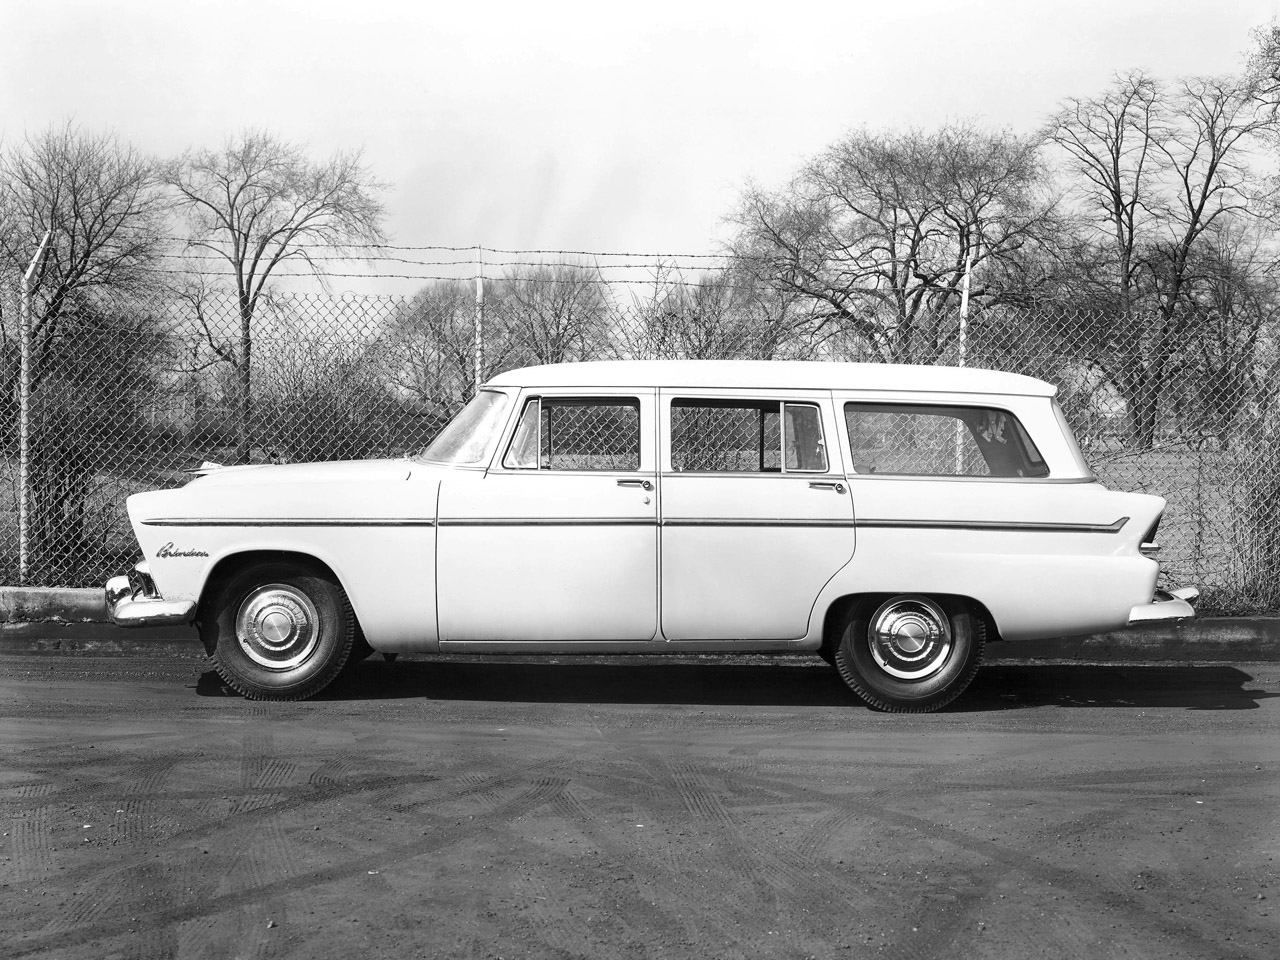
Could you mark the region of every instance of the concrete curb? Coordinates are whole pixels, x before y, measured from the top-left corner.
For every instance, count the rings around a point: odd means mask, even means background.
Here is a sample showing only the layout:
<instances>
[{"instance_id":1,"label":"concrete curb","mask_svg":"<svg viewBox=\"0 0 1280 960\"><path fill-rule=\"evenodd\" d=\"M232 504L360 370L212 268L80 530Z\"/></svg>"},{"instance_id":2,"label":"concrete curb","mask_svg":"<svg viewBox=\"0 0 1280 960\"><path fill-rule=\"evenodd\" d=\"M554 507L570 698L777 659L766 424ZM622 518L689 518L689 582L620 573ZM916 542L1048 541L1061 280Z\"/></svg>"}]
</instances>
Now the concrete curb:
<instances>
[{"instance_id":1,"label":"concrete curb","mask_svg":"<svg viewBox=\"0 0 1280 960\"><path fill-rule=\"evenodd\" d=\"M102 591L93 589L0 587L0 654L53 653L111 656L204 656L195 628L188 627L119 628L107 620ZM1047 660L1074 662L1245 662L1280 661L1280 618L1205 618L1182 623L1148 625L1111 633L1073 638L991 644L984 659L988 662Z\"/></svg>"}]
</instances>

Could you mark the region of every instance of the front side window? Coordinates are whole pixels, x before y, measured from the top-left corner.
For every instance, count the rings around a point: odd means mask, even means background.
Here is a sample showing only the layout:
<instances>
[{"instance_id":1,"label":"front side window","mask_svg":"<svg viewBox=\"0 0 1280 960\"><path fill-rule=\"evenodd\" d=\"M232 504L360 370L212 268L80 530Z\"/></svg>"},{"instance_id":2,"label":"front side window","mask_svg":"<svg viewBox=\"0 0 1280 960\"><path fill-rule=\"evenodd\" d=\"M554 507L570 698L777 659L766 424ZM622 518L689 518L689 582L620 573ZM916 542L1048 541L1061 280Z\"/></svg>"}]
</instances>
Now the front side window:
<instances>
[{"instance_id":1,"label":"front side window","mask_svg":"<svg viewBox=\"0 0 1280 960\"><path fill-rule=\"evenodd\" d=\"M1013 414L996 408L932 405L849 403L844 408L854 471L861 474L883 474L917 476L959 476L1005 478L1047 478L1049 469L1029 435Z\"/></svg>"},{"instance_id":2,"label":"front side window","mask_svg":"<svg viewBox=\"0 0 1280 960\"><path fill-rule=\"evenodd\" d=\"M502 464L509 469L593 471L634 471L640 468L640 410L638 400L613 398L596 399L532 398L527 403Z\"/></svg>"},{"instance_id":3,"label":"front side window","mask_svg":"<svg viewBox=\"0 0 1280 960\"><path fill-rule=\"evenodd\" d=\"M674 400L671 405L671 466L675 472L733 472L738 473L827 472L827 457L819 407L813 404L767 401Z\"/></svg>"}]
</instances>

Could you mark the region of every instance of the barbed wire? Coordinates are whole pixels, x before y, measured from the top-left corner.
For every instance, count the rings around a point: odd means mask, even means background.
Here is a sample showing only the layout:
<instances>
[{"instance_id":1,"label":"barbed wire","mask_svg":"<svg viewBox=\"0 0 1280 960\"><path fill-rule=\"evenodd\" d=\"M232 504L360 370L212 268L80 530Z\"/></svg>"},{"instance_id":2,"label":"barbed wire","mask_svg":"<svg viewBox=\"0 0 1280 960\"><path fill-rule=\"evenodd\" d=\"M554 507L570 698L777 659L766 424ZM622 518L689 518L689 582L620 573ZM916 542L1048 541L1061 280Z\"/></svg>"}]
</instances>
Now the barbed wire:
<instances>
[{"instance_id":1,"label":"barbed wire","mask_svg":"<svg viewBox=\"0 0 1280 960\"><path fill-rule=\"evenodd\" d=\"M498 283L509 280L538 284L562 284L569 282L609 287L617 285L699 288L703 285L697 281L692 281L662 278L636 279L593 277L575 278L571 281L555 277L494 277L482 276L477 279ZM318 279L405 280L471 282L478 278L474 274L463 276L434 275L414 273L351 273L326 271L321 273L298 271L282 271L278 268L271 272L272 279ZM229 272L217 271L172 269L154 267L142 269L146 274L204 277L227 279L232 276ZM745 285L723 284L719 289L750 290L755 288Z\"/></svg>"},{"instance_id":2,"label":"barbed wire","mask_svg":"<svg viewBox=\"0 0 1280 960\"><path fill-rule=\"evenodd\" d=\"M516 260L486 261L479 263L473 260L420 260L397 257L375 257L325 256L308 255L304 257L290 257L293 262L304 260L308 262L349 262L361 260L371 263L395 263L426 267L449 266L465 267L471 269L496 267L561 268L580 270L664 269L669 270L679 270L678 266L662 261L626 263L583 263L570 261L550 262L532 262ZM232 262L232 258L214 253L194 254L179 254L161 253L154 255L156 259L187 261L197 261ZM706 264L697 266L698 271L728 270L732 268L732 264Z\"/></svg>"},{"instance_id":3,"label":"barbed wire","mask_svg":"<svg viewBox=\"0 0 1280 960\"><path fill-rule=\"evenodd\" d=\"M353 244L306 242L290 243L291 247L302 249L361 250L386 250L427 252L490 253L513 256L533 255L544 256L622 257L635 258L695 260L700 259L723 259L726 254L581 250L546 248L521 249L513 248L494 248L481 245L460 246L448 245ZM182 237L161 236L157 240L192 245L202 245L227 242L216 238L206 240Z\"/></svg>"}]
</instances>

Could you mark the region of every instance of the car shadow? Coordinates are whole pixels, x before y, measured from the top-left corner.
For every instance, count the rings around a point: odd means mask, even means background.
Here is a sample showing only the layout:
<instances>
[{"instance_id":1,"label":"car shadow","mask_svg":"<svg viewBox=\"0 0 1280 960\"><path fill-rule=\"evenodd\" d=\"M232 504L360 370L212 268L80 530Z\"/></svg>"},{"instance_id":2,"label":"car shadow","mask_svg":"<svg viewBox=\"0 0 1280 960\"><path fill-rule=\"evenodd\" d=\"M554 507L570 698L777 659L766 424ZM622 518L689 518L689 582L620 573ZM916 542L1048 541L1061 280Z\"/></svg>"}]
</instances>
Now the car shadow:
<instances>
[{"instance_id":1,"label":"car shadow","mask_svg":"<svg viewBox=\"0 0 1280 960\"><path fill-rule=\"evenodd\" d=\"M765 658L746 664L708 658L699 662L660 662L653 658L627 657L579 659L454 658L422 656L390 663L375 659L357 665L318 696L318 700L340 701L414 699L514 702L831 707L858 707L861 702L847 689L834 670L816 658ZM1045 707L1181 708L1191 710L1248 710L1280 694L1251 687L1253 675L1235 666L992 664L982 668L966 692L944 712L972 713ZM196 692L203 696L235 696L212 670L200 677Z\"/></svg>"}]
</instances>

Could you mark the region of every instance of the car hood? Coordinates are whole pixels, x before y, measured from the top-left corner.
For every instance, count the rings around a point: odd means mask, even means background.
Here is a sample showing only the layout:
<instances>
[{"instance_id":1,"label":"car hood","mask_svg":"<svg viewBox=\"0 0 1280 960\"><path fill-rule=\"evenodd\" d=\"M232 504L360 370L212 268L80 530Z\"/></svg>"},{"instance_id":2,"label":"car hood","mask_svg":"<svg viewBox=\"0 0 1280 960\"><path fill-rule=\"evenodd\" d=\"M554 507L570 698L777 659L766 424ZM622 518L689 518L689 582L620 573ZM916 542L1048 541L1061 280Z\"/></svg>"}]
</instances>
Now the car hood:
<instances>
[{"instance_id":1,"label":"car hood","mask_svg":"<svg viewBox=\"0 0 1280 960\"><path fill-rule=\"evenodd\" d=\"M293 464L232 466L217 468L187 484L187 489L204 489L227 486L262 486L278 484L294 485L326 482L353 483L404 480L413 472L415 464L406 459L388 460L343 461Z\"/></svg>"},{"instance_id":2,"label":"car hood","mask_svg":"<svg viewBox=\"0 0 1280 960\"><path fill-rule=\"evenodd\" d=\"M439 475L407 460L371 460L342 462L232 467L218 469L179 488L138 493L127 499L129 513L135 525L163 520L168 524L185 519L228 526L232 520L254 523L295 519L311 522L332 519L420 519L434 516Z\"/></svg>"}]
</instances>

